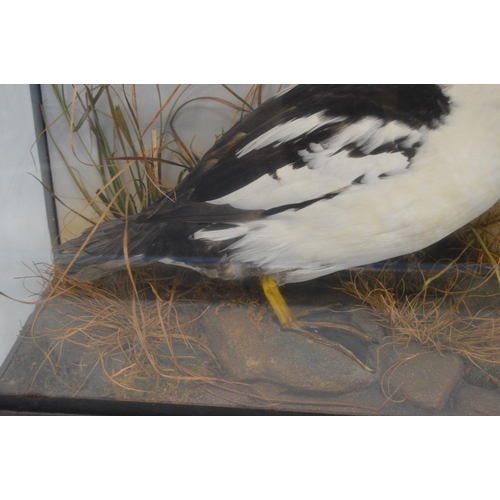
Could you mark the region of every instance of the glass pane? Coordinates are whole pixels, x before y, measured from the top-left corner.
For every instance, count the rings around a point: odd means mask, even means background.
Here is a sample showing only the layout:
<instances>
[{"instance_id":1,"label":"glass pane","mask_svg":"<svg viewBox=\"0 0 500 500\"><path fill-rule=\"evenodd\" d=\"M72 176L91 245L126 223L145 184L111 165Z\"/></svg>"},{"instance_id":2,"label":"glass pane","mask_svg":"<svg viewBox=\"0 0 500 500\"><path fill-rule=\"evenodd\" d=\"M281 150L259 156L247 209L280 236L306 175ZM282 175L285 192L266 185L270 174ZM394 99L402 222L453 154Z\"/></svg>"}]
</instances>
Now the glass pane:
<instances>
[{"instance_id":1,"label":"glass pane","mask_svg":"<svg viewBox=\"0 0 500 500\"><path fill-rule=\"evenodd\" d=\"M38 258L32 270L45 293L4 365L0 386L2 396L55 398L94 402L97 406L117 402L189 405L193 408L223 408L341 414L500 414L499 379L499 209L496 203L500 190L499 147L493 137L500 97L499 86L369 85L238 85L80 86L42 86L48 147L56 206L61 246L54 246L55 264Z\"/></svg>"}]
</instances>

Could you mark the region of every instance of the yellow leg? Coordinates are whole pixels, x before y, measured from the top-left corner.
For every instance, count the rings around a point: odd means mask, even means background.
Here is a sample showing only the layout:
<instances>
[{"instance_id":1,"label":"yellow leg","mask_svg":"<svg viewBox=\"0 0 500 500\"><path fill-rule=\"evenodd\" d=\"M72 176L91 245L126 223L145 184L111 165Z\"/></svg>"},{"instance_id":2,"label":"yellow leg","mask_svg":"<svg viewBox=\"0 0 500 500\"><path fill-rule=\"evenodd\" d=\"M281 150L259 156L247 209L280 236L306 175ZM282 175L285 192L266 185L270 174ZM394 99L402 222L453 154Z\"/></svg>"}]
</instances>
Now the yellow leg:
<instances>
[{"instance_id":1,"label":"yellow leg","mask_svg":"<svg viewBox=\"0 0 500 500\"><path fill-rule=\"evenodd\" d=\"M265 275L262 278L262 285L264 293L279 321L281 325L284 329L293 329L296 325L293 316L286 303L281 293L275 280Z\"/></svg>"}]
</instances>

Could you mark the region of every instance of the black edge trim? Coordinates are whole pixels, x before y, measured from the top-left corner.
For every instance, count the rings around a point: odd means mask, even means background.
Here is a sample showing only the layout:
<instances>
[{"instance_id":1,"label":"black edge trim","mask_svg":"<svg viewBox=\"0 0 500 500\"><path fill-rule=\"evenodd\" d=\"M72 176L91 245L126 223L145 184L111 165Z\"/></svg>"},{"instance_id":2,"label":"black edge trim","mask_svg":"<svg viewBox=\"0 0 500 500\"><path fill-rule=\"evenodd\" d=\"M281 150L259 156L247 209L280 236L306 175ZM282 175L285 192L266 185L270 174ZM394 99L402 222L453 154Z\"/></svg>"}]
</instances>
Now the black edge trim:
<instances>
[{"instance_id":1,"label":"black edge trim","mask_svg":"<svg viewBox=\"0 0 500 500\"><path fill-rule=\"evenodd\" d=\"M53 193L53 186L48 149L47 136L45 132L46 126L41 109L42 103L42 97L41 86L38 84L29 84L32 106L34 123L37 140L38 157L40 166L41 176L41 182ZM47 215L50 238L52 243L60 244L59 235L59 230L55 200L45 188L44 190L44 196Z\"/></svg>"}]
</instances>

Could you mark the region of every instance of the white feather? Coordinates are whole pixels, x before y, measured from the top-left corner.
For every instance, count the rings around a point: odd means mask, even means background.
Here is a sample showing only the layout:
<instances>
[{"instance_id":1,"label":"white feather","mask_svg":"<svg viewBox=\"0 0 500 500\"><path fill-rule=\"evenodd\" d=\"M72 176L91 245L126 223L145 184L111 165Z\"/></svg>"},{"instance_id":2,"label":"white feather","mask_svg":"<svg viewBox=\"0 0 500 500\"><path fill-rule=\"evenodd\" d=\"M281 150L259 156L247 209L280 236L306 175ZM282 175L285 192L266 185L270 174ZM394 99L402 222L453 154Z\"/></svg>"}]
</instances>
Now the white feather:
<instances>
[{"instance_id":1,"label":"white feather","mask_svg":"<svg viewBox=\"0 0 500 500\"><path fill-rule=\"evenodd\" d=\"M300 118L294 119L276 126L261 135L236 152L236 156L240 158L252 151L257 150L272 144L278 145L284 142L290 141L307 133L309 133L325 125L337 123L343 121L343 118L337 117L328 118L324 116L324 112L320 112L315 114Z\"/></svg>"}]
</instances>

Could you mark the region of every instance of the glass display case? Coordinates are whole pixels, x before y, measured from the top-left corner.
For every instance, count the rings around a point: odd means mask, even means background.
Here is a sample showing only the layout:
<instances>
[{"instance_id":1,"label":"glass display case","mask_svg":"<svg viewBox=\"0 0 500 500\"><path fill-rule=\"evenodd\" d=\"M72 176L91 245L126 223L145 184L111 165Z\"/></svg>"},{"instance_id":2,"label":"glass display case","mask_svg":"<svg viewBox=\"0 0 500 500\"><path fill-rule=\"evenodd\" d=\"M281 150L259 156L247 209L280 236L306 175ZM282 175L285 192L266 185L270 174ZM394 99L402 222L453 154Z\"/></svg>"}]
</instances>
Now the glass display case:
<instances>
[{"instance_id":1,"label":"glass display case","mask_svg":"<svg viewBox=\"0 0 500 500\"><path fill-rule=\"evenodd\" d=\"M136 414L219 414L288 413L387 415L500 415L499 206L489 201L500 186L500 154L483 134L495 121L493 102L500 102L499 88L410 86L166 85L51 85L7 86L0 87L2 114L0 165L4 235L0 306L5 330L0 340L0 410L57 413Z\"/></svg>"}]
</instances>

